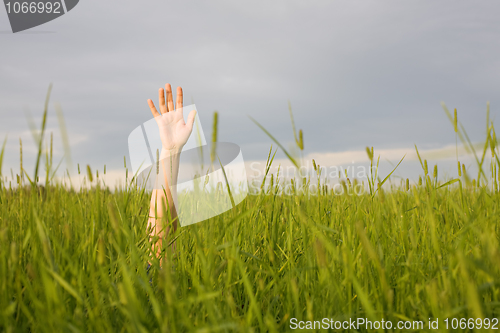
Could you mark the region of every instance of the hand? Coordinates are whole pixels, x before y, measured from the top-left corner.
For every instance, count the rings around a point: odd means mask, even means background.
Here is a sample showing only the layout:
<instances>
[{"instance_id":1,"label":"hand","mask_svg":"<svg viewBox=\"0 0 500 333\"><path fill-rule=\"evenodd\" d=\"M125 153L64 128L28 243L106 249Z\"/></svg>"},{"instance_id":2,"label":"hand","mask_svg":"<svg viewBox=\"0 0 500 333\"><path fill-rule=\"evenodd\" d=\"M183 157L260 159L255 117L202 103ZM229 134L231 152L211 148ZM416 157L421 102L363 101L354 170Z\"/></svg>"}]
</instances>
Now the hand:
<instances>
[{"instance_id":1,"label":"hand","mask_svg":"<svg viewBox=\"0 0 500 333\"><path fill-rule=\"evenodd\" d=\"M183 115L183 92L181 87L177 88L176 108L174 108L171 85L167 83L165 86L167 97L167 103L165 103L165 92L163 88L159 88L159 103L161 115L157 110L152 100L148 99L148 104L155 119L158 125L162 144L162 154L166 152L180 152L182 148L186 143L192 131L196 113L196 110L191 111L188 117L187 124L184 120Z\"/></svg>"}]
</instances>

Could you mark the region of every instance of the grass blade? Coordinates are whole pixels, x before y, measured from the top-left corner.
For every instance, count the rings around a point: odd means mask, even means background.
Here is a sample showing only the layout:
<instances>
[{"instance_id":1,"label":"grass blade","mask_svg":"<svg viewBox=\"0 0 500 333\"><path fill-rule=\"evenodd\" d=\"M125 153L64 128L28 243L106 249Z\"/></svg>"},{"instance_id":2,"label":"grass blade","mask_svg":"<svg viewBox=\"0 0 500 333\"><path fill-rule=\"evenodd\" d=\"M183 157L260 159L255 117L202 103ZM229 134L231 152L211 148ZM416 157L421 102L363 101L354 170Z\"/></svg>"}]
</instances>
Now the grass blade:
<instances>
[{"instance_id":1,"label":"grass blade","mask_svg":"<svg viewBox=\"0 0 500 333\"><path fill-rule=\"evenodd\" d=\"M221 162L219 156L218 159L223 173L227 188L228 192L231 202L233 208L235 208L235 202L230 188L230 184L229 184L225 170Z\"/></svg>"},{"instance_id":2,"label":"grass blade","mask_svg":"<svg viewBox=\"0 0 500 333\"><path fill-rule=\"evenodd\" d=\"M252 121L278 145L282 150L288 158L294 165L296 168L300 170L299 164L297 162L288 152L281 144L278 140L273 137L263 126L254 119L251 117L249 117Z\"/></svg>"},{"instance_id":3,"label":"grass blade","mask_svg":"<svg viewBox=\"0 0 500 333\"><path fill-rule=\"evenodd\" d=\"M45 131L47 118L48 108L49 101L52 88L52 84L50 84L48 90L45 103L44 110L41 127L41 130L38 143L38 151L36 161L34 177L34 181L36 182L38 177L40 161L42 153L42 149L44 133Z\"/></svg>"}]
</instances>

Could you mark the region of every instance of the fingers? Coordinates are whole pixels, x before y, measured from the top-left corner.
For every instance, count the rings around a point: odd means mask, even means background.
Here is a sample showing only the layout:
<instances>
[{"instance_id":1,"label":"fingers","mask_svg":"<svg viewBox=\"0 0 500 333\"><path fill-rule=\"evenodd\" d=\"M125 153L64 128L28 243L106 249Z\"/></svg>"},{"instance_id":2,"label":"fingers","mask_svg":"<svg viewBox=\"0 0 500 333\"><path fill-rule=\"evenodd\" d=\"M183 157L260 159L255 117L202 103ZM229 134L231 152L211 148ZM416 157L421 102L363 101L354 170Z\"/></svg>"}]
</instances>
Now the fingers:
<instances>
[{"instance_id":1,"label":"fingers","mask_svg":"<svg viewBox=\"0 0 500 333\"><path fill-rule=\"evenodd\" d=\"M193 110L189 113L188 118L186 125L189 129L191 132L192 130L195 119L196 114L196 110Z\"/></svg>"},{"instance_id":2,"label":"fingers","mask_svg":"<svg viewBox=\"0 0 500 333\"><path fill-rule=\"evenodd\" d=\"M159 90L159 107L162 114L178 109L182 110L183 106L183 92L181 87L178 87L177 89L176 108L174 108L174 104L172 90L171 86L168 82L165 86L165 89L161 88ZM156 109L151 100L150 109L152 104L152 106L157 114L160 115ZM166 92L166 98L164 97ZM149 104L150 99L147 103ZM152 110L153 113L153 109Z\"/></svg>"},{"instance_id":3,"label":"fingers","mask_svg":"<svg viewBox=\"0 0 500 333\"><path fill-rule=\"evenodd\" d=\"M171 86L168 82L165 86L167 95L167 111L174 111L174 105Z\"/></svg>"},{"instance_id":4,"label":"fingers","mask_svg":"<svg viewBox=\"0 0 500 333\"><path fill-rule=\"evenodd\" d=\"M181 87L178 87L177 89L176 106L176 110L181 110L182 112L183 104L183 91Z\"/></svg>"},{"instance_id":5,"label":"fingers","mask_svg":"<svg viewBox=\"0 0 500 333\"><path fill-rule=\"evenodd\" d=\"M163 88L160 88L159 91L159 105L161 113L164 114L167 112L168 112L167 108L165 104L165 93Z\"/></svg>"},{"instance_id":6,"label":"fingers","mask_svg":"<svg viewBox=\"0 0 500 333\"><path fill-rule=\"evenodd\" d=\"M160 114L157 110L152 100L150 99L148 99L148 104L152 113L154 117L160 116Z\"/></svg>"}]
</instances>

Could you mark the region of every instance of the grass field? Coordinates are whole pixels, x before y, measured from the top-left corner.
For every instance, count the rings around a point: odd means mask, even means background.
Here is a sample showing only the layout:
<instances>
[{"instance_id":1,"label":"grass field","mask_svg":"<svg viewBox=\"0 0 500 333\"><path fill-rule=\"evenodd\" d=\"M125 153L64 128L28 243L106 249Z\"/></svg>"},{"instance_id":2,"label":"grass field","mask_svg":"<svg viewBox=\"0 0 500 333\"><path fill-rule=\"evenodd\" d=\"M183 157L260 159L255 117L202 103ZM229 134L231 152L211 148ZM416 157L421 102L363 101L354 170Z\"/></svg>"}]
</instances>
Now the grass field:
<instances>
[{"instance_id":1,"label":"grass field","mask_svg":"<svg viewBox=\"0 0 500 333\"><path fill-rule=\"evenodd\" d=\"M500 257L499 234L500 197L496 171L499 166L494 131L491 127L480 164L485 174L467 175L462 172L449 182L440 181L435 173L423 171L421 184L377 187L386 176L369 179L371 190L362 195L334 195L325 185L315 197L299 191L291 195L282 194L275 179L259 195L251 195L233 210L204 222L179 229L176 235L176 250L165 249L166 263L161 267L155 258L148 273L150 241L146 229L150 194L131 186L113 191L98 185L73 191L55 182L31 187L27 179L19 179L26 186L12 187L3 180L0 186L0 330L7 332L216 332L267 332L290 331L292 317L304 322L329 318L335 321L363 318L373 321L391 321L392 329L370 329L362 325L358 331L428 331L429 323L439 317L439 331L451 331L452 318L457 318L458 331L474 331L459 322L460 318L488 318L489 331L500 314ZM422 321L424 328L396 329L398 321ZM343 185L346 189L355 185L344 179ZM458 138L465 135L454 123ZM493 156L491 165L485 165L486 156ZM422 161L423 170L427 170L427 163ZM305 181L318 182L313 177Z\"/></svg>"}]
</instances>

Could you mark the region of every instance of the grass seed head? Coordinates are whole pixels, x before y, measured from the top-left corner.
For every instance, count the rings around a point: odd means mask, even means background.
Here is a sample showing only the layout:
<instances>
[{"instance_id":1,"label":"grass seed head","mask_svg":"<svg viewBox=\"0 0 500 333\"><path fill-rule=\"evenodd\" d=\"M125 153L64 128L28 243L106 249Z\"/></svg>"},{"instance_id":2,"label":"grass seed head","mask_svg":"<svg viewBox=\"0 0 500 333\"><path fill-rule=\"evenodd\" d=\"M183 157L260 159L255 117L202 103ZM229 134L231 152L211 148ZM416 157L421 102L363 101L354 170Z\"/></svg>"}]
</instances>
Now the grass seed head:
<instances>
[{"instance_id":1,"label":"grass seed head","mask_svg":"<svg viewBox=\"0 0 500 333\"><path fill-rule=\"evenodd\" d=\"M366 151L369 159L371 161L373 161L373 149L371 149L368 147L366 147Z\"/></svg>"},{"instance_id":2,"label":"grass seed head","mask_svg":"<svg viewBox=\"0 0 500 333\"><path fill-rule=\"evenodd\" d=\"M303 135L303 131L301 130L299 130L299 148L302 150L304 150L304 144Z\"/></svg>"},{"instance_id":3,"label":"grass seed head","mask_svg":"<svg viewBox=\"0 0 500 333\"><path fill-rule=\"evenodd\" d=\"M87 165L87 172L88 178L91 183L93 182L93 176L90 165Z\"/></svg>"},{"instance_id":4,"label":"grass seed head","mask_svg":"<svg viewBox=\"0 0 500 333\"><path fill-rule=\"evenodd\" d=\"M217 142L218 132L218 112L216 111L214 112L213 121L212 137L212 141L213 143Z\"/></svg>"},{"instance_id":5,"label":"grass seed head","mask_svg":"<svg viewBox=\"0 0 500 333\"><path fill-rule=\"evenodd\" d=\"M457 123L458 123L457 116L457 110L455 107L454 112L454 130L456 134L458 132L458 128Z\"/></svg>"},{"instance_id":6,"label":"grass seed head","mask_svg":"<svg viewBox=\"0 0 500 333\"><path fill-rule=\"evenodd\" d=\"M218 113L216 110L214 113L213 121L212 138L211 154L210 156L212 165L214 163L216 156L216 143L218 139Z\"/></svg>"}]
</instances>

